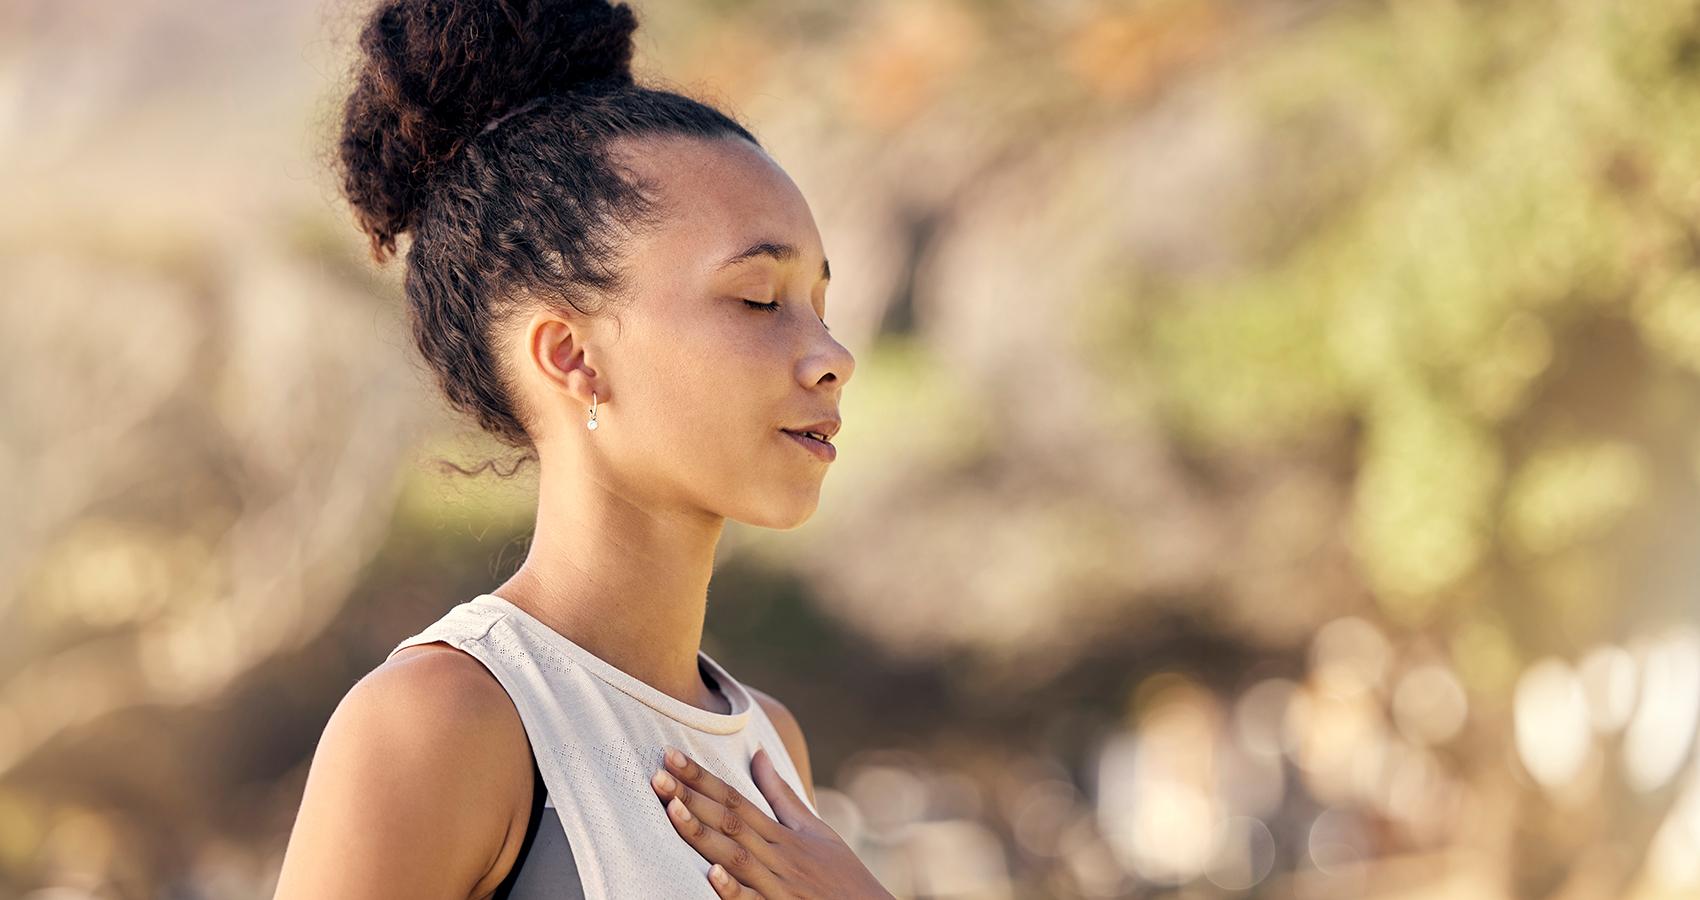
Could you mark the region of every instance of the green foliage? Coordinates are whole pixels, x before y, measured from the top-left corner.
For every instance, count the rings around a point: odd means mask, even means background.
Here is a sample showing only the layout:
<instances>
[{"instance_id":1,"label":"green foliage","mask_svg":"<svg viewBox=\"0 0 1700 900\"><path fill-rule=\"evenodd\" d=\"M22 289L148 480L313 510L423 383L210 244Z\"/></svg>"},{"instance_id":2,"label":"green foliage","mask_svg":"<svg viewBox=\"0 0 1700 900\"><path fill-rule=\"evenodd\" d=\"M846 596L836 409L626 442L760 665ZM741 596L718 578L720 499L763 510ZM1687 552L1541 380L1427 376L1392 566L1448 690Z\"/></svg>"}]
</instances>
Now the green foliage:
<instances>
[{"instance_id":1,"label":"green foliage","mask_svg":"<svg viewBox=\"0 0 1700 900\"><path fill-rule=\"evenodd\" d=\"M1269 181L1312 183L1311 197L1331 192L1343 169L1356 178L1345 203L1271 259L1250 260L1229 274L1192 277L1140 294L1137 313L1104 318L1121 326L1176 433L1205 453L1298 439L1349 420L1363 425L1351 542L1368 580L1391 618L1412 625L1426 621L1509 548L1521 565L1540 566L1539 555L1600 534L1648 494L1647 473L1627 435L1564 435L1564 400L1547 392L1556 369L1591 365L1588 335L1597 322L1627 317L1653 357L1690 370L1700 365L1700 278L1694 270L1700 191L1700 19L1691 3L1655 0L1630 4L1472 5L1407 1L1337 15L1276 45L1236 72L1224 91L1270 143L1294 140L1291 129L1314 129L1347 164L1324 171L1281 171ZM1653 389L1643 372L1604 371L1628 397ZM1501 600L1513 608L1538 598L1513 592Z\"/></svg>"}]
</instances>

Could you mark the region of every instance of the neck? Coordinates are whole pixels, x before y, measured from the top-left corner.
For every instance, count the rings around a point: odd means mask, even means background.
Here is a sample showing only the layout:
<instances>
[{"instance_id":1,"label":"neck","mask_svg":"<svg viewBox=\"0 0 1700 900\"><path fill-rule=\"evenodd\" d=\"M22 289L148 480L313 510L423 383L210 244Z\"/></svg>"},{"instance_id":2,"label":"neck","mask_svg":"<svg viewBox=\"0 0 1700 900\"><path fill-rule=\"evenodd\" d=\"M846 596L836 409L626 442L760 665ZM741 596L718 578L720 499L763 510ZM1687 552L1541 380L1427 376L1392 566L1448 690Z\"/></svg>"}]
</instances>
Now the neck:
<instances>
[{"instance_id":1,"label":"neck","mask_svg":"<svg viewBox=\"0 0 1700 900\"><path fill-rule=\"evenodd\" d=\"M644 507L610 491L589 472L541 467L537 518L531 546L521 567L494 591L599 658L672 697L700 708L729 713L724 701L709 689L698 667L708 588L724 517Z\"/></svg>"}]
</instances>

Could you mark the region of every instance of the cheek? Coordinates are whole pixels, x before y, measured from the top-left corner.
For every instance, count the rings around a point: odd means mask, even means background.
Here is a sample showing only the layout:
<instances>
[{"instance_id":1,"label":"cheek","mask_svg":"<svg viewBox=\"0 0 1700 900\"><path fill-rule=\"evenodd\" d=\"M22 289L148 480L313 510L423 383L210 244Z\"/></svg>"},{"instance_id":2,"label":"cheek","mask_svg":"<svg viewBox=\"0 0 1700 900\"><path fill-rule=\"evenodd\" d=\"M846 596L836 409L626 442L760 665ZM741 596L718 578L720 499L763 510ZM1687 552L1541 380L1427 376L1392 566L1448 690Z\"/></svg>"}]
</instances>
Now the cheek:
<instances>
[{"instance_id":1,"label":"cheek","mask_svg":"<svg viewBox=\"0 0 1700 900\"><path fill-rule=\"evenodd\" d=\"M762 426L777 425L773 417L781 412L772 400L775 366L782 366L753 326L740 327L733 316L711 314L653 329L635 338L627 349L625 368L637 370L628 374L637 380L644 425L695 448L721 447L742 450L761 437Z\"/></svg>"}]
</instances>

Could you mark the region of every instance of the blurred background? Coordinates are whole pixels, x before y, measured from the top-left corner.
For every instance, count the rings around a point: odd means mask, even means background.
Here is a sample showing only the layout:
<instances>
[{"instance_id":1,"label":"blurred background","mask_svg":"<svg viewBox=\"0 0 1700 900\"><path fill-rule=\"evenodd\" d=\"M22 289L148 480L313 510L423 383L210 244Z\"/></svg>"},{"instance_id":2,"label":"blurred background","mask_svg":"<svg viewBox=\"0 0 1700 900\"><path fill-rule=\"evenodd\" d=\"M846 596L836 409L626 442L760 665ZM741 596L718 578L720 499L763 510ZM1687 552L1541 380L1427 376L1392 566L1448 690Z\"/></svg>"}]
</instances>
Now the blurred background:
<instances>
[{"instance_id":1,"label":"blurred background","mask_svg":"<svg viewBox=\"0 0 1700 900\"><path fill-rule=\"evenodd\" d=\"M708 612L705 650L791 707L807 733L822 812L894 893L905 898L1671 898L1700 893L1700 76L1700 6L1686 0L866 0L640 0L639 67L748 120L810 200L836 271L831 324L860 362L818 514L792 533L728 525ZM446 412L406 333L398 263L376 267L337 192L328 156L364 1L15 0L0 6L0 460L0 897L269 898L315 743L336 701L402 638L505 577L523 558L536 474Z\"/></svg>"}]
</instances>

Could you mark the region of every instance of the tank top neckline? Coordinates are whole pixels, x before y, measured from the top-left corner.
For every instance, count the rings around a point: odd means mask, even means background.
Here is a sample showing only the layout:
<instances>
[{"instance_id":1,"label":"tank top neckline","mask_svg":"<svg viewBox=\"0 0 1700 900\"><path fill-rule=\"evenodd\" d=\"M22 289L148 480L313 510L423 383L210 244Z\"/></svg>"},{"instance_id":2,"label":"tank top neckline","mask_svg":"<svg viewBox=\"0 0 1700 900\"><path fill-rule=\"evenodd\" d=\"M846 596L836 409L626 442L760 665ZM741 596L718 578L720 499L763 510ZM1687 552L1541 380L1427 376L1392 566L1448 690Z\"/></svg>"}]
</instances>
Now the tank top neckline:
<instances>
[{"instance_id":1,"label":"tank top neckline","mask_svg":"<svg viewBox=\"0 0 1700 900\"><path fill-rule=\"evenodd\" d=\"M595 655L513 603L493 593L481 593L471 601L475 604L489 606L505 612L521 628L560 651L573 661L602 680L664 715L687 726L708 733L724 735L738 733L749 723L754 700L745 687L702 649L698 650L698 664L709 674L731 706L731 713L720 713L698 707L669 695Z\"/></svg>"}]
</instances>

